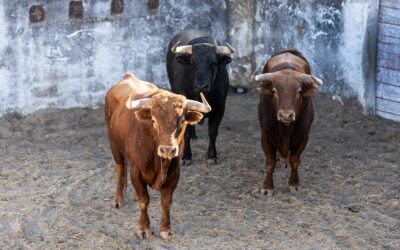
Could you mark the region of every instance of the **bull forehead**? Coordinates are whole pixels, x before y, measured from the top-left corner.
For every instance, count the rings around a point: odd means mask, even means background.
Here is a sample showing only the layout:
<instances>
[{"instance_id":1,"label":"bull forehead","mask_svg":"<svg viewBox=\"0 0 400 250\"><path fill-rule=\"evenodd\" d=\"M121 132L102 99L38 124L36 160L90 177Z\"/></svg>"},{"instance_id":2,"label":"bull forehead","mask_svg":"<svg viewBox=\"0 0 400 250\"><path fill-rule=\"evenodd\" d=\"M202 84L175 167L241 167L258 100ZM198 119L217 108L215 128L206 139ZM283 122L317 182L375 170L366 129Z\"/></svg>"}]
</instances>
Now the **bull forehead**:
<instances>
[{"instance_id":1,"label":"bull forehead","mask_svg":"<svg viewBox=\"0 0 400 250\"><path fill-rule=\"evenodd\" d=\"M152 97L152 113L156 119L160 119L168 123L169 120L174 120L182 115L186 104L186 98L183 96L170 93L161 93L163 94L158 94Z\"/></svg>"},{"instance_id":2,"label":"bull forehead","mask_svg":"<svg viewBox=\"0 0 400 250\"><path fill-rule=\"evenodd\" d=\"M278 91L282 91L287 92L297 91L297 89L301 87L301 83L299 80L299 73L295 71L291 70L285 70L275 78L272 83L275 88L277 88Z\"/></svg>"},{"instance_id":3,"label":"bull forehead","mask_svg":"<svg viewBox=\"0 0 400 250\"><path fill-rule=\"evenodd\" d=\"M197 44L192 46L192 60L200 59L201 60L210 60L216 57L216 46L211 44Z\"/></svg>"}]
</instances>

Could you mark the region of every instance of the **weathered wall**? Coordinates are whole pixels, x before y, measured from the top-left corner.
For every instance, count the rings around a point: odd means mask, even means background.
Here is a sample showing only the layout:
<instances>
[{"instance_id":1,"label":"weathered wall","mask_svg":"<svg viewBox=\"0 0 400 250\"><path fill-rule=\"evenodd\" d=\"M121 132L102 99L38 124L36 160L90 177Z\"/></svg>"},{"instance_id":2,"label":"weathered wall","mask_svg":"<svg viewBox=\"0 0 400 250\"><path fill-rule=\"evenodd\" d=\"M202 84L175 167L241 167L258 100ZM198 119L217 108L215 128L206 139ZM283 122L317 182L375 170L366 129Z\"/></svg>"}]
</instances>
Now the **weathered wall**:
<instances>
[{"instance_id":1,"label":"weathered wall","mask_svg":"<svg viewBox=\"0 0 400 250\"><path fill-rule=\"evenodd\" d=\"M237 6L231 6L232 14L228 12L231 21L229 35L233 45L240 51L237 62L241 65L233 66L232 76L235 86L247 86L248 82L242 75L249 76L252 71L263 66L268 58L273 54L285 48L297 48L310 60L314 74L325 80L321 91L332 94L333 98L341 102L343 98L356 97L367 113L373 113L374 107L375 60L376 48L377 19L379 0L278 0L256 1L251 4L233 0L229 1ZM243 4L247 7L243 11ZM247 18L250 14L254 18Z\"/></svg>"},{"instance_id":2,"label":"weathered wall","mask_svg":"<svg viewBox=\"0 0 400 250\"><path fill-rule=\"evenodd\" d=\"M0 1L0 84L0 114L14 110L25 113L42 108L51 107L93 106L103 101L105 93L110 86L121 78L126 70L130 70L141 78L154 82L162 86L168 85L165 67L166 46L173 34L187 28L194 28L208 31L221 41L226 37L225 16L225 4L224 0L212 1L170 0L162 1L157 10L149 10L147 1L125 1L123 14L111 15L111 0L83 0L84 14L83 19L69 19L69 1L37 0L25 0L23 1ZM34 4L43 4L45 11L45 22L33 24L29 22L29 7Z\"/></svg>"},{"instance_id":3,"label":"weathered wall","mask_svg":"<svg viewBox=\"0 0 400 250\"><path fill-rule=\"evenodd\" d=\"M230 66L231 82L234 87L249 86L249 76L257 68L261 67L271 55L282 49L290 47L298 48L311 62L314 74L324 79L323 91L329 93L337 100L355 96L369 114L374 112L376 28L379 0L267 0L257 1L223 0L192 1L188 0L164 0L155 11L148 9L147 1L125 0L124 13L116 15L110 15L111 0L83 0L84 19L69 19L68 14L69 1L26 0L22 1L1 1L0 6L0 95L0 114L15 110L26 113L37 109L50 107L93 106L102 101L106 90L123 75L126 70L131 70L140 77L164 87L168 86L164 63L167 43L174 34L186 28L201 29L214 35L218 40L230 42L237 51ZM46 11L45 21L37 24L29 24L28 9L33 4L43 4Z\"/></svg>"}]
</instances>

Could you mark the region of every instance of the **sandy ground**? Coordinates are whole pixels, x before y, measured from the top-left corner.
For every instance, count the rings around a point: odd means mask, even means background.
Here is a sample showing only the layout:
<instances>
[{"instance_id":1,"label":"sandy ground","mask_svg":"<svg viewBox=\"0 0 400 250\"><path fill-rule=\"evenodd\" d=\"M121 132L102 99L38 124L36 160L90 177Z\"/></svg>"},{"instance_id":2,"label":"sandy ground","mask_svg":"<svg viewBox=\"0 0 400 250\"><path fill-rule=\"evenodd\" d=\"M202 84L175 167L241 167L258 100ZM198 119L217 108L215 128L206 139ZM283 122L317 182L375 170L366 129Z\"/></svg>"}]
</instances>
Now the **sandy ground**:
<instances>
[{"instance_id":1,"label":"sandy ground","mask_svg":"<svg viewBox=\"0 0 400 250\"><path fill-rule=\"evenodd\" d=\"M127 191L125 206L121 209L111 208L115 182L115 175L104 124L103 107L95 110L80 108L65 110L46 109L27 116L9 114L0 118L0 249L231 249L400 249L400 124L377 118L363 117L358 108L350 104L343 106L321 95L316 98L316 119L312 127L311 136L300 166L301 190L290 194L287 185L290 170L277 166L275 174L275 192L273 197L260 196L260 189L264 174L264 161L259 138L260 134L256 111L258 96L255 92L242 95L229 94L226 111L218 141L220 164L212 166L206 164L205 156L208 143L205 126L198 127L198 140L193 143L194 165L182 168L180 182L175 193L172 211L172 229L175 235L171 241L164 241L159 236L160 201L158 192L151 190L150 218L155 235L147 240L139 240L133 231L139 217L131 183Z\"/></svg>"}]
</instances>

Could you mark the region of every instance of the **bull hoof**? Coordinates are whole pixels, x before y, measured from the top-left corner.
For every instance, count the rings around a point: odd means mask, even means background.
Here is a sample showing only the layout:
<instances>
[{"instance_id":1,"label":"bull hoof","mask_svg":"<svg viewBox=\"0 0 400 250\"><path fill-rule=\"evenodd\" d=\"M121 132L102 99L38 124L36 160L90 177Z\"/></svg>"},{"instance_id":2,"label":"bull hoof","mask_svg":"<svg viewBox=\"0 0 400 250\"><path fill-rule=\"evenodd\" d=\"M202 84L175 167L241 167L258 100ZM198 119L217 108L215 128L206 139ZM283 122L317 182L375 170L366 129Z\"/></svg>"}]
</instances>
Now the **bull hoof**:
<instances>
[{"instance_id":1,"label":"bull hoof","mask_svg":"<svg viewBox=\"0 0 400 250\"><path fill-rule=\"evenodd\" d=\"M262 189L261 192L262 195L267 195L268 197L272 197L273 195L273 189Z\"/></svg>"},{"instance_id":2,"label":"bull hoof","mask_svg":"<svg viewBox=\"0 0 400 250\"><path fill-rule=\"evenodd\" d=\"M136 229L136 233L140 239L146 239L153 235L153 233L150 229L150 228L143 229L139 226L137 226Z\"/></svg>"},{"instance_id":3,"label":"bull hoof","mask_svg":"<svg viewBox=\"0 0 400 250\"><path fill-rule=\"evenodd\" d=\"M161 238L164 238L162 239L167 240L171 238L172 234L170 231L161 231L160 234Z\"/></svg>"},{"instance_id":4,"label":"bull hoof","mask_svg":"<svg viewBox=\"0 0 400 250\"><path fill-rule=\"evenodd\" d=\"M182 161L182 165L184 166L188 166L192 164L192 160L187 160L183 159Z\"/></svg>"},{"instance_id":5,"label":"bull hoof","mask_svg":"<svg viewBox=\"0 0 400 250\"><path fill-rule=\"evenodd\" d=\"M290 186L289 184L289 191L292 192L299 191L299 186Z\"/></svg>"},{"instance_id":6,"label":"bull hoof","mask_svg":"<svg viewBox=\"0 0 400 250\"><path fill-rule=\"evenodd\" d=\"M121 208L122 208L123 204L123 199L121 198L114 198L113 203L113 207L118 209Z\"/></svg>"},{"instance_id":7,"label":"bull hoof","mask_svg":"<svg viewBox=\"0 0 400 250\"><path fill-rule=\"evenodd\" d=\"M207 164L212 165L218 164L217 163L217 159L215 158L211 158L207 159Z\"/></svg>"}]
</instances>

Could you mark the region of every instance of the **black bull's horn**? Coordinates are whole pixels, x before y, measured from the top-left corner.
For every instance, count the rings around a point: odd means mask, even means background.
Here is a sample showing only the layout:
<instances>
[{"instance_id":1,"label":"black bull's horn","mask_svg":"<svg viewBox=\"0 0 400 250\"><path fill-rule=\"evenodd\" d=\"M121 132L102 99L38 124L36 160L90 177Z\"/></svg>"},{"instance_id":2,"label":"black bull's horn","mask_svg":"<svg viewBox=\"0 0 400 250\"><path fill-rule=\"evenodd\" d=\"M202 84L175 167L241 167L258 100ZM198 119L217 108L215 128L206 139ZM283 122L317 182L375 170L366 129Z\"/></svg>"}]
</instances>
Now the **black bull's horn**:
<instances>
[{"instance_id":1,"label":"black bull's horn","mask_svg":"<svg viewBox=\"0 0 400 250\"><path fill-rule=\"evenodd\" d=\"M175 54L192 54L192 45L185 45L179 46L180 42L181 41L178 41L172 46L171 51ZM217 46L210 44L206 44L208 45L215 46L217 54L225 55L229 55L235 52L235 50L232 46L227 43L226 42L226 46Z\"/></svg>"}]
</instances>

